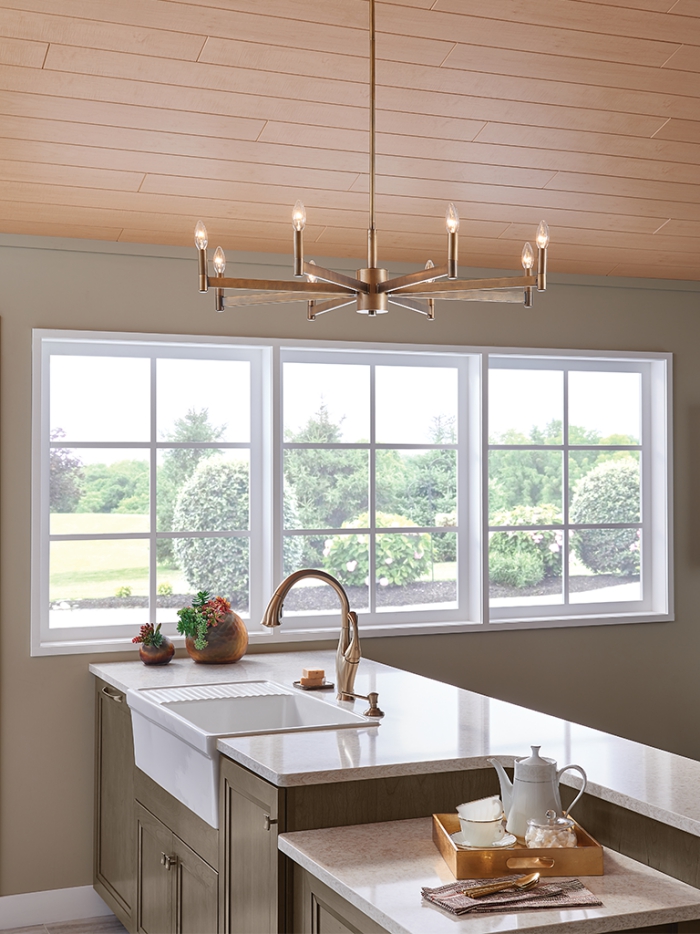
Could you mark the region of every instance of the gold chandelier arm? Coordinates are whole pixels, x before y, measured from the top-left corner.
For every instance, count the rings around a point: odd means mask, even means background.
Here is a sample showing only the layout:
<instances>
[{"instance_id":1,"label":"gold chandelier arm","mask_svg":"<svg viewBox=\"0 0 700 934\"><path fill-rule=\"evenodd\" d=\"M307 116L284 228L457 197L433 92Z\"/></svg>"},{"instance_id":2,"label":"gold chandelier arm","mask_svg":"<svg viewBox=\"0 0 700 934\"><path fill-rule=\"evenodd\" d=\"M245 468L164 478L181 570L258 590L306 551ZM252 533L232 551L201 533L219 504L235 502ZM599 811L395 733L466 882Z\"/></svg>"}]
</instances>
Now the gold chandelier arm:
<instances>
[{"instance_id":1,"label":"gold chandelier arm","mask_svg":"<svg viewBox=\"0 0 700 934\"><path fill-rule=\"evenodd\" d=\"M432 317L428 302L424 303L416 300L399 296L390 295L388 300L389 304L408 309L428 317Z\"/></svg>"},{"instance_id":2,"label":"gold chandelier arm","mask_svg":"<svg viewBox=\"0 0 700 934\"><path fill-rule=\"evenodd\" d=\"M420 293L412 293L411 298L420 298L429 300L452 301L471 301L524 304L526 292L523 288L517 287L512 289L486 290L462 290L439 293L432 292ZM389 301L397 302L398 296L389 296ZM404 293L401 293L402 299Z\"/></svg>"},{"instance_id":3,"label":"gold chandelier arm","mask_svg":"<svg viewBox=\"0 0 700 934\"><path fill-rule=\"evenodd\" d=\"M308 302L308 316L309 320L313 320L318 316L327 312L353 304L356 300L356 296L349 299L335 299L323 302L311 301Z\"/></svg>"},{"instance_id":4,"label":"gold chandelier arm","mask_svg":"<svg viewBox=\"0 0 700 934\"><path fill-rule=\"evenodd\" d=\"M301 292L303 296L316 294L320 297L339 295L348 295L349 289L340 285L315 283L303 281L251 279L216 277L209 277L208 282L209 286L213 288L252 291Z\"/></svg>"},{"instance_id":5,"label":"gold chandelier arm","mask_svg":"<svg viewBox=\"0 0 700 934\"><path fill-rule=\"evenodd\" d=\"M334 293L289 291L283 292L267 293L263 292L225 296L223 300L224 307L236 307L248 305L287 303L303 301L311 299L315 301L319 299L331 299L335 297ZM355 296L344 293L350 297L340 300L344 303L350 303L355 300Z\"/></svg>"},{"instance_id":6,"label":"gold chandelier arm","mask_svg":"<svg viewBox=\"0 0 700 934\"><path fill-rule=\"evenodd\" d=\"M336 284L346 289L351 289L357 292L361 291L364 292L369 292L369 285L354 277L350 277L333 271L314 263L310 263L305 261L303 265L303 272L309 276L313 277L311 284L315 280Z\"/></svg>"},{"instance_id":7,"label":"gold chandelier arm","mask_svg":"<svg viewBox=\"0 0 700 934\"><path fill-rule=\"evenodd\" d=\"M517 277L505 277L489 279L459 280L452 280L447 283L428 283L407 287L401 293L408 296L426 293L422 296L427 298L430 292L432 297L444 297L452 292L465 291L503 289L517 288L522 289L529 286L537 286L537 276L521 276Z\"/></svg>"},{"instance_id":8,"label":"gold chandelier arm","mask_svg":"<svg viewBox=\"0 0 700 934\"><path fill-rule=\"evenodd\" d=\"M377 284L377 292L392 292L398 289L403 289L412 285L429 282L447 276L448 270L447 264L438 267L434 267L391 279Z\"/></svg>"}]
</instances>

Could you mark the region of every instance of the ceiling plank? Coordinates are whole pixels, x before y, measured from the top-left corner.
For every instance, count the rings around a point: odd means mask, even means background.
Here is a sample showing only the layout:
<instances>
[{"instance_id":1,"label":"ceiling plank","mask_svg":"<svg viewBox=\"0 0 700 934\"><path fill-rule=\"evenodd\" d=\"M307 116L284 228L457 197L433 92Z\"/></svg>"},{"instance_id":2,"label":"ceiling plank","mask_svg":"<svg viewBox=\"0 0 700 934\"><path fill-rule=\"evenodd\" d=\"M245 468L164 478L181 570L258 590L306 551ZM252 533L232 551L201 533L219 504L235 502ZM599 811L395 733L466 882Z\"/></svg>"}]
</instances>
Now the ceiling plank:
<instances>
[{"instance_id":1,"label":"ceiling plank","mask_svg":"<svg viewBox=\"0 0 700 934\"><path fill-rule=\"evenodd\" d=\"M0 64L19 66L25 68L32 68L41 69L48 50L48 43L33 41L2 36L0 40Z\"/></svg>"}]
</instances>

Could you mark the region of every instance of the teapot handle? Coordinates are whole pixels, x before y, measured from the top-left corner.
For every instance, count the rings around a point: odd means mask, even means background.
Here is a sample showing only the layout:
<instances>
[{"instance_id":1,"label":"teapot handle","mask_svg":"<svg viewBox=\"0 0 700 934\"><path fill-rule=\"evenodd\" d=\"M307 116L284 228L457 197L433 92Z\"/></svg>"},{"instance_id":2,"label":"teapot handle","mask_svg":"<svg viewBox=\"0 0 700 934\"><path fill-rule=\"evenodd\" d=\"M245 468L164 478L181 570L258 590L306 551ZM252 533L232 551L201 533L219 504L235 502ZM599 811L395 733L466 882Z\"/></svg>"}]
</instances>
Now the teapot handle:
<instances>
[{"instance_id":1,"label":"teapot handle","mask_svg":"<svg viewBox=\"0 0 700 934\"><path fill-rule=\"evenodd\" d=\"M587 777L583 768L578 765L572 764L561 768L556 774L558 783L563 773L569 770L577 770L581 775L583 779L583 785L571 804L565 812L566 816L570 816L570 813L573 807L578 801L586 789L587 785Z\"/></svg>"}]
</instances>

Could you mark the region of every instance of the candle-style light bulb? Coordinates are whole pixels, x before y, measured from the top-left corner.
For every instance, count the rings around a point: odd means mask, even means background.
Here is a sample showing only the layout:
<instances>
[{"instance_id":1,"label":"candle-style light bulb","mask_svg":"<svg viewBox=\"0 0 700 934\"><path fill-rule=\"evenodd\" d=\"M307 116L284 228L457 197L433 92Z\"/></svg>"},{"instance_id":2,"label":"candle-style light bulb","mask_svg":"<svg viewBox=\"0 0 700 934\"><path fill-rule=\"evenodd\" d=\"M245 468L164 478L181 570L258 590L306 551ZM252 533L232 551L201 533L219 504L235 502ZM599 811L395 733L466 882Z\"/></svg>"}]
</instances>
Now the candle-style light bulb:
<instances>
[{"instance_id":1,"label":"candle-style light bulb","mask_svg":"<svg viewBox=\"0 0 700 934\"><path fill-rule=\"evenodd\" d=\"M534 265L535 259L534 251L530 243L526 242L523 248L521 256L521 262L524 269L529 273L532 269Z\"/></svg>"},{"instance_id":2,"label":"candle-style light bulb","mask_svg":"<svg viewBox=\"0 0 700 934\"><path fill-rule=\"evenodd\" d=\"M435 266L434 262L430 259L426 261L425 268L426 270L430 269L433 269ZM436 280L431 279L425 281L431 282Z\"/></svg>"},{"instance_id":3,"label":"candle-style light bulb","mask_svg":"<svg viewBox=\"0 0 700 934\"><path fill-rule=\"evenodd\" d=\"M459 216L454 203L450 202L448 205L446 212L446 228L449 233L456 233L459 229Z\"/></svg>"},{"instance_id":4,"label":"candle-style light bulb","mask_svg":"<svg viewBox=\"0 0 700 934\"><path fill-rule=\"evenodd\" d=\"M308 272L307 271L306 276L308 282L313 283L317 282L317 277L312 274ZM315 261L312 259L310 260L309 261L309 265L316 265Z\"/></svg>"},{"instance_id":5,"label":"candle-style light bulb","mask_svg":"<svg viewBox=\"0 0 700 934\"><path fill-rule=\"evenodd\" d=\"M301 200L297 200L294 206L292 216L293 226L296 231L301 231L304 229L306 222L306 213L304 205Z\"/></svg>"},{"instance_id":6,"label":"candle-style light bulb","mask_svg":"<svg viewBox=\"0 0 700 934\"><path fill-rule=\"evenodd\" d=\"M548 226L543 219L538 226L536 236L537 245L540 249L544 249L548 246L549 240L549 231Z\"/></svg>"},{"instance_id":7,"label":"candle-style light bulb","mask_svg":"<svg viewBox=\"0 0 700 934\"><path fill-rule=\"evenodd\" d=\"M200 219L196 224L194 234L195 244L199 250L205 250L208 244L208 236L206 227L203 221Z\"/></svg>"},{"instance_id":8,"label":"candle-style light bulb","mask_svg":"<svg viewBox=\"0 0 700 934\"><path fill-rule=\"evenodd\" d=\"M216 247L213 258L213 265L218 277L219 276L223 276L226 266L226 258L223 249L219 246Z\"/></svg>"}]
</instances>

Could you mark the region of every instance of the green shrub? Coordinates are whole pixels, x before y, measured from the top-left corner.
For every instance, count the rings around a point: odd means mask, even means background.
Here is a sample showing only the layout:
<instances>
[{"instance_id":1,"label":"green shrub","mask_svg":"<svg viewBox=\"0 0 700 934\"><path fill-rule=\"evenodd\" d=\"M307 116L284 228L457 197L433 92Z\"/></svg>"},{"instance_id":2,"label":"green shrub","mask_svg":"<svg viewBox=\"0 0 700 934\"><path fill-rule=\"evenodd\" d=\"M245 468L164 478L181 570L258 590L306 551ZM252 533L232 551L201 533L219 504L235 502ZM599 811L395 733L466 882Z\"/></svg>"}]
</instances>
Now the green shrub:
<instances>
[{"instance_id":1,"label":"green shrub","mask_svg":"<svg viewBox=\"0 0 700 934\"><path fill-rule=\"evenodd\" d=\"M527 529L522 531L491 532L489 546L489 572L491 581L517 587L532 586L545 578L560 576L562 567L561 555L563 542L563 532L558 530ZM531 525L554 525L560 517L560 508L551 504L541 506L517 506L509 510L502 510L495 513L492 524L506 526Z\"/></svg>"},{"instance_id":2,"label":"green shrub","mask_svg":"<svg viewBox=\"0 0 700 934\"><path fill-rule=\"evenodd\" d=\"M178 496L173 515L173 531L218 531L245 530L249 528L249 473L247 464L239 461L229 461L217 456L200 461L192 476L183 486ZM245 537L211 538L172 538L175 556L190 586L197 591L206 590L214 594L223 596L239 607L247 606L249 586L249 540ZM299 566L303 544L301 537L285 537L284 550L285 561ZM284 509L286 522L294 525L295 496L285 491Z\"/></svg>"},{"instance_id":3,"label":"green shrub","mask_svg":"<svg viewBox=\"0 0 700 934\"><path fill-rule=\"evenodd\" d=\"M158 585L157 590L158 595L164 596L168 596L173 594L173 588L171 584L167 582L163 582Z\"/></svg>"},{"instance_id":4,"label":"green shrub","mask_svg":"<svg viewBox=\"0 0 700 934\"><path fill-rule=\"evenodd\" d=\"M489 574L492 582L518 588L522 588L537 584L545 577L543 560L538 552L522 550L512 554L490 553L489 564Z\"/></svg>"},{"instance_id":5,"label":"green shrub","mask_svg":"<svg viewBox=\"0 0 700 934\"><path fill-rule=\"evenodd\" d=\"M124 598L128 597L132 595L132 589L129 585L125 585L117 588L114 594L119 598Z\"/></svg>"},{"instance_id":6,"label":"green shrub","mask_svg":"<svg viewBox=\"0 0 700 934\"><path fill-rule=\"evenodd\" d=\"M182 532L246 530L249 526L249 473L247 464L215 457L200 461L193 474L180 490L173 514L173 530ZM173 551L190 587L197 591L205 590L228 599L238 606L246 606L248 602L249 578L249 543L247 537L209 538L188 538L173 538Z\"/></svg>"},{"instance_id":7,"label":"green shrub","mask_svg":"<svg viewBox=\"0 0 700 934\"><path fill-rule=\"evenodd\" d=\"M640 497L639 466L637 460L631 457L623 457L600 463L577 482L570 513L572 523L598 524L609 523L638 522L640 514ZM572 540L573 549L581 562L593 572L627 575L638 574L640 557L638 529L583 529L576 532Z\"/></svg>"},{"instance_id":8,"label":"green shrub","mask_svg":"<svg viewBox=\"0 0 700 934\"><path fill-rule=\"evenodd\" d=\"M377 536L376 578L380 586L394 585L399 586L416 581L427 574L431 565L431 536L426 533L401 532L396 534ZM336 535L326 540L323 556L325 569L347 585L368 585L369 557L368 535L364 534ZM417 526L412 521L400 515L376 513L376 524L378 528L388 528L405 529ZM364 513L351 522L343 523L343 528L367 528L369 524L369 515Z\"/></svg>"}]
</instances>

